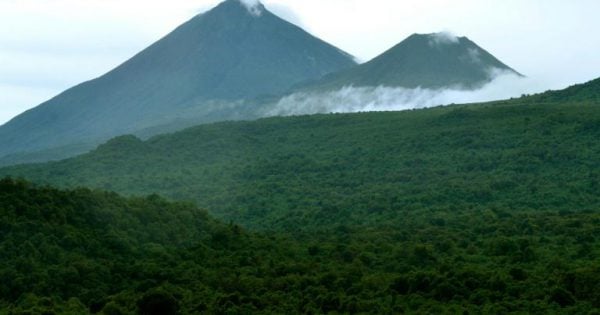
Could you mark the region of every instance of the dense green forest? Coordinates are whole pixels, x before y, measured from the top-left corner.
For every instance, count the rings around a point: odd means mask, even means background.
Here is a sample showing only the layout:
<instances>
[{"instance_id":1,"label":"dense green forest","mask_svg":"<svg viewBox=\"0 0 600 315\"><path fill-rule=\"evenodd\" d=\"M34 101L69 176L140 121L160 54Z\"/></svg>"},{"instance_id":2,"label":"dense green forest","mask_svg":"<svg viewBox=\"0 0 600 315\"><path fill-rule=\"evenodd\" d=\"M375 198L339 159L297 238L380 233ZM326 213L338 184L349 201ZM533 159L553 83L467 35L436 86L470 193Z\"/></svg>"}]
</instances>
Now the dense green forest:
<instances>
[{"instance_id":1,"label":"dense green forest","mask_svg":"<svg viewBox=\"0 0 600 315\"><path fill-rule=\"evenodd\" d=\"M6 178L0 182L0 314L196 314L288 314L293 313L330 314L599 314L600 304L600 80L565 90L494 103L452 106L403 112L319 115L205 125L143 141L131 136L117 137L89 154L59 162L0 169L0 175L27 180Z\"/></svg>"},{"instance_id":2,"label":"dense green forest","mask_svg":"<svg viewBox=\"0 0 600 315\"><path fill-rule=\"evenodd\" d=\"M403 313L480 313L593 314L600 305L600 284L599 241L600 213L592 211L572 212L546 211L516 214L488 212L477 215L466 213L449 214L415 213L401 226L362 229L340 226L324 234L305 236L301 241L279 235L250 233L235 225L215 223L205 212L185 203L169 203L156 196L126 199L112 193L82 189L63 191L13 180L0 180L1 239L0 246L0 314L171 314L212 313L217 314L282 313L375 313L380 314Z\"/></svg>"}]
</instances>

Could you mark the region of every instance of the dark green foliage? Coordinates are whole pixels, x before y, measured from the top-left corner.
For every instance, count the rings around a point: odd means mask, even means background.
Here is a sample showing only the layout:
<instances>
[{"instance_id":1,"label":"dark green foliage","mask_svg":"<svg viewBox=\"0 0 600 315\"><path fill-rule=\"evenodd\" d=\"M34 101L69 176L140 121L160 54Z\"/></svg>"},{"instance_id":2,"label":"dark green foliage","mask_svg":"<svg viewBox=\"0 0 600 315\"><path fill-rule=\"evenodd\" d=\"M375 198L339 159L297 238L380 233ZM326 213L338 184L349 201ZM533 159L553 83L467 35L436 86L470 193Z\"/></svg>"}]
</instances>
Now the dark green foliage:
<instances>
[{"instance_id":1,"label":"dark green foliage","mask_svg":"<svg viewBox=\"0 0 600 315\"><path fill-rule=\"evenodd\" d=\"M547 211L520 213L493 219L488 214L458 213L437 213L438 219L432 222L429 211L414 211L408 224L380 224L371 228L337 227L322 232L296 236L294 240L279 234L262 235L247 232L235 224L223 225L208 219L204 212L187 205L167 203L157 197L125 199L113 194L82 189L67 191L36 187L25 182L7 179L0 181L1 237L0 288L0 314L42 313L81 314L86 312L106 314L281 313L429 313L433 312L512 313L585 313L598 305L598 256L600 249L597 240L590 240L586 256L578 253L580 235L598 235L599 212L579 212L566 215ZM519 259L527 249L535 254L532 259ZM490 250L489 244L500 244L501 250Z\"/></svg>"},{"instance_id":2,"label":"dark green foliage","mask_svg":"<svg viewBox=\"0 0 600 315\"><path fill-rule=\"evenodd\" d=\"M187 248L210 237L213 225L204 212L184 203L170 204L157 197L124 199L113 193L95 192L85 189L70 191L59 191L49 188L36 188L25 182L6 179L0 181L0 214L2 218L0 228L0 276L2 284L0 291L2 298L14 301L21 299L28 294L51 297L57 301L65 301L73 297L91 306L99 298L114 293L115 287L129 285L127 266L137 259L148 256L167 257L180 248Z\"/></svg>"},{"instance_id":3,"label":"dark green foliage","mask_svg":"<svg viewBox=\"0 0 600 315\"><path fill-rule=\"evenodd\" d=\"M137 303L139 315L174 315L178 314L178 302L172 295L167 292L155 290L145 294Z\"/></svg>"},{"instance_id":4,"label":"dark green foliage","mask_svg":"<svg viewBox=\"0 0 600 315\"><path fill-rule=\"evenodd\" d=\"M557 303L562 307L570 306L574 304L575 304L575 300L572 294L564 289L562 288L556 288L551 292L550 299L551 301Z\"/></svg>"},{"instance_id":5,"label":"dark green foliage","mask_svg":"<svg viewBox=\"0 0 600 315\"><path fill-rule=\"evenodd\" d=\"M19 162L39 159L71 156L75 153L86 152L90 143L95 144L115 136L192 118L197 122L203 122L247 117L244 108L231 108L238 103L233 101L283 93L299 82L315 79L332 72L351 67L356 64L351 56L311 35L264 9L260 16L254 16L237 0L227 0L212 10L197 16L179 27L171 33L102 77L78 85L33 109L26 112L0 127L0 157L10 154L16 154L2 162ZM41 150L48 150L37 154L30 154ZM69 148L62 152L56 148Z\"/></svg>"}]
</instances>

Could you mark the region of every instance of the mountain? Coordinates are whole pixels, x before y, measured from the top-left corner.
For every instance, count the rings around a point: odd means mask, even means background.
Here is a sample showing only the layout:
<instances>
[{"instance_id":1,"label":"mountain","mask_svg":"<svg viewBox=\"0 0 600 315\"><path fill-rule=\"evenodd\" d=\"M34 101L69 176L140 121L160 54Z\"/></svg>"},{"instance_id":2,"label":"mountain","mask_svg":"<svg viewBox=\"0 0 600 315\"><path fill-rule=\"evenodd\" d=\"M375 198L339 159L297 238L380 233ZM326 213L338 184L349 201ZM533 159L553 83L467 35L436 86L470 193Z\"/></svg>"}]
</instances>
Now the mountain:
<instances>
[{"instance_id":1,"label":"mountain","mask_svg":"<svg viewBox=\"0 0 600 315\"><path fill-rule=\"evenodd\" d=\"M354 66L352 56L312 36L296 26L281 19L270 12L260 3L251 8L237 0L227 0L208 12L198 15L143 51L105 75L74 87L33 109L22 114L0 127L0 156L26 154L44 150L71 151L99 143L114 136L169 123L181 118L196 118L197 122L232 118L237 111L252 109L232 107L241 106L240 100L282 93L300 82L317 79L326 74Z\"/></svg>"},{"instance_id":2,"label":"mountain","mask_svg":"<svg viewBox=\"0 0 600 315\"><path fill-rule=\"evenodd\" d=\"M468 89L475 89L492 80L497 74L502 72L514 74L520 76L520 74L503 63L472 41L465 37L459 37L446 33L434 33L432 34L414 34L392 48L368 62L340 72L331 74L316 82L303 87L300 89L329 90L337 89L347 86L356 86L375 87L380 86L414 88L418 87L435 89L439 88L456 87Z\"/></svg>"},{"instance_id":3,"label":"mountain","mask_svg":"<svg viewBox=\"0 0 600 315\"><path fill-rule=\"evenodd\" d=\"M359 225L392 220L399 209L428 208L445 208L449 203L459 208L546 209L563 210L600 207L600 199L596 192L598 177L600 109L598 101L548 102L537 96L470 106L455 106L400 112L324 115L264 119L248 122L228 122L198 126L180 132L153 137L145 142L131 135L114 138L86 155L54 163L0 169L0 174L26 178L37 182L69 187L85 186L113 190L126 194L159 193L170 198L195 201L220 219L236 221L249 227L286 230L330 227L337 222ZM594 81L576 88L586 93L597 86ZM548 97L565 91L542 93Z\"/></svg>"}]
</instances>

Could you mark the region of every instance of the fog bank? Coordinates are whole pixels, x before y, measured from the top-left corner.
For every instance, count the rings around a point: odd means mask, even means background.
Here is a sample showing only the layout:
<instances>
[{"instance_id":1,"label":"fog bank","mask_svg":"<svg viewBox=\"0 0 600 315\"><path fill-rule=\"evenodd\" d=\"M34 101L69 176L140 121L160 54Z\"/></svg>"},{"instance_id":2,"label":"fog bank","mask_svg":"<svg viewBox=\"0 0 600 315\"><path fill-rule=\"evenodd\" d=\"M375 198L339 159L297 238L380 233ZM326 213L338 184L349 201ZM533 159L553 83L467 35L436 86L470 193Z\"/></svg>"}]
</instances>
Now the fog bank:
<instances>
[{"instance_id":1,"label":"fog bank","mask_svg":"<svg viewBox=\"0 0 600 315\"><path fill-rule=\"evenodd\" d=\"M466 90L459 87L444 89L430 89L420 88L412 89L380 86L376 87L356 87L348 86L336 91L326 92L303 92L292 94L281 99L266 112L268 116L300 115L322 113L341 113L375 111L396 111L423 108L453 104L482 102L506 99L514 97L519 97L523 94L543 92L545 83L528 78L520 77L511 73L498 73L491 82L476 90Z\"/></svg>"}]
</instances>

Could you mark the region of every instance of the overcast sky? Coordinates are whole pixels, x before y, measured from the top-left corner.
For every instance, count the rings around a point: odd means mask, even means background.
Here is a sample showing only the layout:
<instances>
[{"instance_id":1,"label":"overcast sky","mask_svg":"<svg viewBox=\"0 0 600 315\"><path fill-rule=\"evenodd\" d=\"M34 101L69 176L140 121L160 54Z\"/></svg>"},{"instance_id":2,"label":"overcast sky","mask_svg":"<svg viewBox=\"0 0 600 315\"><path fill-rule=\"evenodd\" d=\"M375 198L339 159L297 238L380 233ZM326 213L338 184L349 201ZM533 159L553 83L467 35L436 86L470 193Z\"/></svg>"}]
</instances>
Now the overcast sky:
<instances>
[{"instance_id":1,"label":"overcast sky","mask_svg":"<svg viewBox=\"0 0 600 315\"><path fill-rule=\"evenodd\" d=\"M539 91L562 88L575 83L580 83L600 76L600 17L600 1L595 0L308 0L263 0L267 8L321 38L356 56L359 60L367 61L391 47L413 33L427 33L445 31L470 38L504 62L537 82L536 87ZM142 0L0 0L0 124L27 109L35 106L67 88L105 73L161 37L185 21L217 4L219 0L176 0L164 1Z\"/></svg>"}]
</instances>

